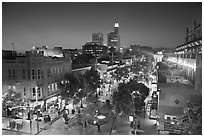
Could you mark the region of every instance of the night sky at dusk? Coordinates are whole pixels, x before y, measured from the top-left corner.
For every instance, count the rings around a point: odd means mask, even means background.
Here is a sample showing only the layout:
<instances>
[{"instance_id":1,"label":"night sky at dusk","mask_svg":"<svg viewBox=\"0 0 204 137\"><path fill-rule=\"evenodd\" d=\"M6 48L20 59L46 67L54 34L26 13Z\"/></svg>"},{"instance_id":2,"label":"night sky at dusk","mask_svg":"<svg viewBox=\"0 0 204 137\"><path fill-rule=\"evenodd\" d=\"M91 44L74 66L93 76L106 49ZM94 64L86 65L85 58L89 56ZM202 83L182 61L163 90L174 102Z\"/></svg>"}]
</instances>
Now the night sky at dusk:
<instances>
[{"instance_id":1,"label":"night sky at dusk","mask_svg":"<svg viewBox=\"0 0 204 137\"><path fill-rule=\"evenodd\" d=\"M119 31L121 39L121 46L128 46L132 44L139 44L142 46L150 46L154 48L159 47L175 47L184 43L186 28L192 29L194 20L201 25L202 21L202 2L188 3L180 3L176 2L172 3L162 3L158 2L150 3L149 2L143 3L134 2L130 3L118 2L89 3L91 2L84 3L80 2L74 3L69 2L65 3L54 3L50 2L40 3L23 3L19 2L15 3L4 2L2 5L2 49L12 49L11 43L13 42L15 46L15 50L29 50L34 46L41 46L45 45L51 48L57 46L61 46L64 48L81 48L81 46L92 39L92 33L100 32L104 34L104 43L107 44L107 33L113 31L114 22L118 21L120 25L120 29Z\"/></svg>"}]
</instances>

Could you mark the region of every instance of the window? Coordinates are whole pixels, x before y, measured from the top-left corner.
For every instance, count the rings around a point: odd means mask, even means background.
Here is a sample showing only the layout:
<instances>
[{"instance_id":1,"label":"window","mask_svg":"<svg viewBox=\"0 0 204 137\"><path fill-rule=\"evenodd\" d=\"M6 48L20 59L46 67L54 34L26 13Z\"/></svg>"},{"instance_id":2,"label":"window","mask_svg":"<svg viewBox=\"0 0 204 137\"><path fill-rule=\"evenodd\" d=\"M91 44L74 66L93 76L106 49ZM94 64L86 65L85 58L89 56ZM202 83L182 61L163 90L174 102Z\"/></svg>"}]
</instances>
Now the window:
<instances>
[{"instance_id":1,"label":"window","mask_svg":"<svg viewBox=\"0 0 204 137\"><path fill-rule=\"evenodd\" d=\"M41 97L41 90L40 89L42 88L38 88L38 97Z\"/></svg>"},{"instance_id":2,"label":"window","mask_svg":"<svg viewBox=\"0 0 204 137\"><path fill-rule=\"evenodd\" d=\"M11 70L9 68L8 71L8 79L11 79L12 78L11 74Z\"/></svg>"},{"instance_id":3,"label":"window","mask_svg":"<svg viewBox=\"0 0 204 137\"><path fill-rule=\"evenodd\" d=\"M24 87L23 90L23 95L26 96L26 87Z\"/></svg>"},{"instance_id":4,"label":"window","mask_svg":"<svg viewBox=\"0 0 204 137\"><path fill-rule=\"evenodd\" d=\"M36 71L32 70L32 79L35 79L35 72Z\"/></svg>"},{"instance_id":5,"label":"window","mask_svg":"<svg viewBox=\"0 0 204 137\"><path fill-rule=\"evenodd\" d=\"M40 70L38 70L37 78L40 79Z\"/></svg>"},{"instance_id":6,"label":"window","mask_svg":"<svg viewBox=\"0 0 204 137\"><path fill-rule=\"evenodd\" d=\"M57 82L55 82L55 89L56 91L58 87L57 86Z\"/></svg>"},{"instance_id":7,"label":"window","mask_svg":"<svg viewBox=\"0 0 204 137\"><path fill-rule=\"evenodd\" d=\"M52 83L52 91L54 91L54 83Z\"/></svg>"},{"instance_id":8,"label":"window","mask_svg":"<svg viewBox=\"0 0 204 137\"><path fill-rule=\"evenodd\" d=\"M30 79L30 70L28 70L28 79Z\"/></svg>"},{"instance_id":9,"label":"window","mask_svg":"<svg viewBox=\"0 0 204 137\"><path fill-rule=\"evenodd\" d=\"M48 84L48 94L49 94L51 89L50 84L49 82Z\"/></svg>"},{"instance_id":10,"label":"window","mask_svg":"<svg viewBox=\"0 0 204 137\"><path fill-rule=\"evenodd\" d=\"M51 76L50 75L50 72L48 68L47 73L47 77Z\"/></svg>"},{"instance_id":11,"label":"window","mask_svg":"<svg viewBox=\"0 0 204 137\"><path fill-rule=\"evenodd\" d=\"M33 89L33 95L35 98L36 95L36 91L34 87Z\"/></svg>"},{"instance_id":12,"label":"window","mask_svg":"<svg viewBox=\"0 0 204 137\"><path fill-rule=\"evenodd\" d=\"M23 79L25 79L25 70L23 69L22 71L23 75Z\"/></svg>"},{"instance_id":13,"label":"window","mask_svg":"<svg viewBox=\"0 0 204 137\"><path fill-rule=\"evenodd\" d=\"M15 79L15 70L13 68L12 72L13 70L13 79Z\"/></svg>"}]
</instances>

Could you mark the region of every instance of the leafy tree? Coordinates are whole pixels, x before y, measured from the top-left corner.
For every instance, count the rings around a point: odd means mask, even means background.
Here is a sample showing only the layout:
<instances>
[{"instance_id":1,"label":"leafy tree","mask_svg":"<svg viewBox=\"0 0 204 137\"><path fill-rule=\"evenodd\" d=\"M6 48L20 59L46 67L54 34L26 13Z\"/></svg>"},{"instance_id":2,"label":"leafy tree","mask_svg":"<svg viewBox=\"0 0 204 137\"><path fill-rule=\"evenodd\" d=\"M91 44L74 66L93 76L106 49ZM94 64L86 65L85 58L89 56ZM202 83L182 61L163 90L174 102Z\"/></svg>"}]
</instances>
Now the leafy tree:
<instances>
[{"instance_id":1,"label":"leafy tree","mask_svg":"<svg viewBox=\"0 0 204 137\"><path fill-rule=\"evenodd\" d=\"M66 73L64 77L64 80L67 81L63 84L59 84L59 86L60 90L61 88L60 93L62 97L62 99L69 99L73 97L76 92L77 92L79 87L79 83L76 76L71 73Z\"/></svg>"},{"instance_id":2,"label":"leafy tree","mask_svg":"<svg viewBox=\"0 0 204 137\"><path fill-rule=\"evenodd\" d=\"M100 82L101 84L100 80L100 76L97 70L94 69L94 67L92 67L91 70L86 71L84 75L85 80L87 85L87 87L90 92L90 95L92 93L96 93L96 89L100 87Z\"/></svg>"},{"instance_id":3,"label":"leafy tree","mask_svg":"<svg viewBox=\"0 0 204 137\"><path fill-rule=\"evenodd\" d=\"M16 106L23 105L22 98L21 99L21 94L14 91L12 90L7 91L5 94L4 94L2 98L2 102L3 108L8 107L12 107Z\"/></svg>"},{"instance_id":4,"label":"leafy tree","mask_svg":"<svg viewBox=\"0 0 204 137\"><path fill-rule=\"evenodd\" d=\"M112 96L113 101L116 111L116 113L119 113L124 112L125 114L129 114L131 109L131 103L132 105L131 98L132 98L130 93L129 91L126 83L121 83L120 85L119 83L118 91L113 93L113 98Z\"/></svg>"},{"instance_id":5,"label":"leafy tree","mask_svg":"<svg viewBox=\"0 0 204 137\"><path fill-rule=\"evenodd\" d=\"M135 82L137 81L131 80L130 82L126 83L120 83L118 87L118 91L113 93L113 101L117 112L123 112L127 114L129 114L132 110L136 108L136 113L140 111L143 107L144 105L144 101L146 97L147 97L149 93L149 90L144 84L140 83Z\"/></svg>"},{"instance_id":6,"label":"leafy tree","mask_svg":"<svg viewBox=\"0 0 204 137\"><path fill-rule=\"evenodd\" d=\"M87 88L85 78L83 75L78 75L77 77L78 83L79 81L78 87L79 85L78 93L75 95L80 99L81 103L81 107L83 107L82 100L85 96L86 98L87 93L86 95L87 91Z\"/></svg>"}]
</instances>

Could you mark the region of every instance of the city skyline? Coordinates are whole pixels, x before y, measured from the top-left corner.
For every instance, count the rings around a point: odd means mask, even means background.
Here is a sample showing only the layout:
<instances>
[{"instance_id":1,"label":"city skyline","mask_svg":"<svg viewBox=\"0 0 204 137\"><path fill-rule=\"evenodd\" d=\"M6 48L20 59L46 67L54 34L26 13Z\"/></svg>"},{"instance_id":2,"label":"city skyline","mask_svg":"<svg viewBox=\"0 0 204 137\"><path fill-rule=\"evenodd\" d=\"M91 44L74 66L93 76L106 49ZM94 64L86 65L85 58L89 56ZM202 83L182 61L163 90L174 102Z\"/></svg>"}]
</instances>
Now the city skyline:
<instances>
[{"instance_id":1,"label":"city skyline","mask_svg":"<svg viewBox=\"0 0 204 137\"><path fill-rule=\"evenodd\" d=\"M202 2L164 2L166 3L158 2L148 2L144 3L140 2L127 2L129 3L121 2L90 2L80 2L76 3L70 2L34 2L8 2L3 2L2 7L2 49L7 49L12 50L12 42L15 46L15 50L29 50L34 46L47 46L51 48L58 46L65 48L80 48L87 42L91 41L92 37L92 33L97 33L99 32L104 34L104 43L107 44L107 34L113 31L115 22L119 22L120 28L121 46L128 46L136 44L140 44L142 46L150 46L154 48L163 47L168 48L172 48L182 44L185 42L186 28L188 27L192 31L194 19L197 23L202 24Z\"/></svg>"}]
</instances>

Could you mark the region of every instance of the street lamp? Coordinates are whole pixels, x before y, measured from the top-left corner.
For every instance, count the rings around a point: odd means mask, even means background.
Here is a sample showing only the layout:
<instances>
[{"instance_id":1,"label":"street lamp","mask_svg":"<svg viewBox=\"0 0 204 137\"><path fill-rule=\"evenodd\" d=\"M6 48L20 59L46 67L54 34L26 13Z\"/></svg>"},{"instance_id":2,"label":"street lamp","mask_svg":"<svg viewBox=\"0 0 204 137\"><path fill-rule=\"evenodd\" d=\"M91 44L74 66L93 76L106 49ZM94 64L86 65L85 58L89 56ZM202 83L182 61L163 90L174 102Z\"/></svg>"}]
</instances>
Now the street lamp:
<instances>
[{"instance_id":1,"label":"street lamp","mask_svg":"<svg viewBox=\"0 0 204 137\"><path fill-rule=\"evenodd\" d=\"M132 122L133 122L133 115L130 115L129 117L129 121Z\"/></svg>"},{"instance_id":2,"label":"street lamp","mask_svg":"<svg viewBox=\"0 0 204 137\"><path fill-rule=\"evenodd\" d=\"M30 108L30 104L27 105L29 110L28 111L28 120L30 120L30 136L32 133L32 124L31 115Z\"/></svg>"}]
</instances>

